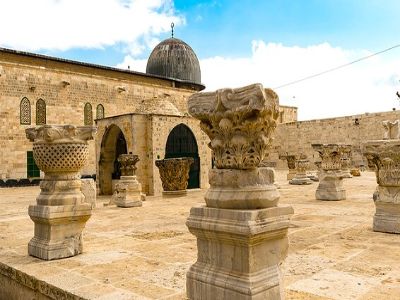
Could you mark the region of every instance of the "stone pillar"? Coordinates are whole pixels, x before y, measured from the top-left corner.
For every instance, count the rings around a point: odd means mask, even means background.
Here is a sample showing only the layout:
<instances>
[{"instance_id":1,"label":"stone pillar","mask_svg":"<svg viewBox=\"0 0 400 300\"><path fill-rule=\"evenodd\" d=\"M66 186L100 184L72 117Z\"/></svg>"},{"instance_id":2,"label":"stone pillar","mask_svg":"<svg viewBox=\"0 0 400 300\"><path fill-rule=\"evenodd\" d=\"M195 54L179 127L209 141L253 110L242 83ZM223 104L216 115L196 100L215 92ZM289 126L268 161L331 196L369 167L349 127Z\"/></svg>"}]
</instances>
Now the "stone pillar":
<instances>
[{"instance_id":1,"label":"stone pillar","mask_svg":"<svg viewBox=\"0 0 400 300\"><path fill-rule=\"evenodd\" d=\"M280 155L279 159L286 159L289 171L289 172L287 175L287 180L290 180L294 178L296 174L296 155L283 154L285 155Z\"/></svg>"},{"instance_id":2,"label":"stone pillar","mask_svg":"<svg viewBox=\"0 0 400 300\"><path fill-rule=\"evenodd\" d=\"M400 139L392 139L369 141L363 145L363 155L367 158L369 167L375 169L376 176L378 185L373 197L376 208L375 214L373 218L373 230L379 232L400 233Z\"/></svg>"},{"instance_id":3,"label":"stone pillar","mask_svg":"<svg viewBox=\"0 0 400 300\"><path fill-rule=\"evenodd\" d=\"M29 255L48 260L63 258L77 255L82 252L82 231L91 215L91 204L86 202L81 190L80 171L87 161L89 153L87 140L93 139L96 129L92 126L86 126L78 127L70 125L46 125L38 127L25 129L27 137L33 144L33 153L36 164L46 174L40 184L41 191L37 199L37 205L29 205L29 215L35 224L34 236L29 243L28 248Z\"/></svg>"},{"instance_id":4,"label":"stone pillar","mask_svg":"<svg viewBox=\"0 0 400 300\"><path fill-rule=\"evenodd\" d=\"M85 202L90 204L93 210L96 206L96 184L93 178L82 178L81 181L81 191L85 197Z\"/></svg>"},{"instance_id":5,"label":"stone pillar","mask_svg":"<svg viewBox=\"0 0 400 300\"><path fill-rule=\"evenodd\" d=\"M351 163L352 150L352 146L350 145L343 145L342 149L341 168L343 174L342 175L343 178L351 178L353 177L350 171Z\"/></svg>"},{"instance_id":6,"label":"stone pillar","mask_svg":"<svg viewBox=\"0 0 400 300\"><path fill-rule=\"evenodd\" d=\"M307 174L307 172L309 168L309 161L305 156L301 155L300 154L300 158L296 160L296 173L294 178L289 181L289 184L298 185L307 185L312 183L311 179L309 177L311 176Z\"/></svg>"},{"instance_id":7,"label":"stone pillar","mask_svg":"<svg viewBox=\"0 0 400 300\"><path fill-rule=\"evenodd\" d=\"M193 158L189 157L184 157L180 158L171 158L159 160L155 161L157 168L158 166L163 188L163 196L185 196L187 192L187 188L189 176L190 167L194 160Z\"/></svg>"},{"instance_id":8,"label":"stone pillar","mask_svg":"<svg viewBox=\"0 0 400 300\"><path fill-rule=\"evenodd\" d=\"M187 295L189 299L283 299L284 295L280 265L287 255L288 245L287 231L293 210L290 206L278 207L279 193L274 183L274 171L270 168L259 168L260 163L267 156L278 114L278 97L271 89L265 89L259 84L236 89L224 89L206 93L198 93L191 96L188 103L189 113L201 121L200 127L210 138L210 146L214 153L216 169L211 169L209 175L210 188L205 195L206 206L192 208L186 224L191 232L197 239L198 255L196 263L191 266L187 274Z\"/></svg>"},{"instance_id":9,"label":"stone pillar","mask_svg":"<svg viewBox=\"0 0 400 300\"><path fill-rule=\"evenodd\" d=\"M113 195L113 201L118 207L122 207L126 208L131 207L138 207L142 206L142 200L145 200L145 194L141 193L142 189L141 185L138 181L135 173L137 168L136 163L140 161L138 155L128 154L122 154L118 157L118 161L120 164L121 176L115 186L115 191Z\"/></svg>"},{"instance_id":10,"label":"stone pillar","mask_svg":"<svg viewBox=\"0 0 400 300\"><path fill-rule=\"evenodd\" d=\"M342 200L346 199L346 194L345 190L343 186L343 174L341 170L341 164L343 152L342 148L348 147L348 145L330 144L312 144L313 149L319 153L321 160L321 169L319 173L319 183L318 187L316 191L316 200Z\"/></svg>"}]
</instances>

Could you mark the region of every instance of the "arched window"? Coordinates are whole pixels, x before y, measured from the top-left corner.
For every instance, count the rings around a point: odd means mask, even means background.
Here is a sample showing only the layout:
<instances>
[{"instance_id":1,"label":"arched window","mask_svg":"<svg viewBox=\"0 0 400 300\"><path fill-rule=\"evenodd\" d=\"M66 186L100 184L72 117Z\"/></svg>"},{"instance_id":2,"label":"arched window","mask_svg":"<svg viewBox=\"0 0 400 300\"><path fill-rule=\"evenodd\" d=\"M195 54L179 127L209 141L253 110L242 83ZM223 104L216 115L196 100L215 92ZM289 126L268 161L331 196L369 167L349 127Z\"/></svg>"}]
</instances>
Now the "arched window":
<instances>
[{"instance_id":1,"label":"arched window","mask_svg":"<svg viewBox=\"0 0 400 300\"><path fill-rule=\"evenodd\" d=\"M91 125L93 124L93 120L92 105L90 103L86 103L84 107L84 125Z\"/></svg>"},{"instance_id":2,"label":"arched window","mask_svg":"<svg viewBox=\"0 0 400 300\"><path fill-rule=\"evenodd\" d=\"M38 99L36 103L36 125L42 125L46 124L46 104L44 100L42 99Z\"/></svg>"},{"instance_id":3,"label":"arched window","mask_svg":"<svg viewBox=\"0 0 400 300\"><path fill-rule=\"evenodd\" d=\"M104 108L102 104L98 104L96 110L96 119L100 119L104 118Z\"/></svg>"},{"instance_id":4,"label":"arched window","mask_svg":"<svg viewBox=\"0 0 400 300\"><path fill-rule=\"evenodd\" d=\"M20 124L25 125L30 125L31 123L31 109L30 102L28 98L24 97L21 101L20 104Z\"/></svg>"}]
</instances>

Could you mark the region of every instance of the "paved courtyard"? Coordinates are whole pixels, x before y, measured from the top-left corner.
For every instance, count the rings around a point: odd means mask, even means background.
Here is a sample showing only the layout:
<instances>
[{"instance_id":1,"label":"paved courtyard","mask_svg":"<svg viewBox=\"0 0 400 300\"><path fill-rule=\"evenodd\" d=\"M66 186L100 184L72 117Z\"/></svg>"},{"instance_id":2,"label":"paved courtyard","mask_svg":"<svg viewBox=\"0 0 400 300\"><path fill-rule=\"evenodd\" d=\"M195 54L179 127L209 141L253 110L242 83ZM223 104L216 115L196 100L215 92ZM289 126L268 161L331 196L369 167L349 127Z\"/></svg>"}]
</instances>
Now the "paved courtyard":
<instances>
[{"instance_id":1,"label":"paved courtyard","mask_svg":"<svg viewBox=\"0 0 400 300\"><path fill-rule=\"evenodd\" d=\"M148 197L141 208L118 208L114 206L102 206L111 198L99 196L98 204L84 231L84 253L75 257L53 261L42 261L27 255L27 245L33 234L33 222L28 218L27 209L29 204L34 203L39 191L38 187L0 189L0 272L11 272L29 285L46 289L53 295L62 295L74 299L185 299L185 274L190 265L196 260L196 239L188 232L185 223L190 207L203 204L204 191L191 191L185 198ZM400 299L400 235L372 232L372 217L375 210L372 198L376 185L375 176L373 172L363 172L361 177L346 179L347 200L335 202L316 201L314 195L318 182L308 186L293 186L286 183L286 171L277 171L277 181L281 194L280 205L293 205L295 212L289 232L289 254L283 266L286 299ZM14 272L7 265L18 271Z\"/></svg>"}]
</instances>

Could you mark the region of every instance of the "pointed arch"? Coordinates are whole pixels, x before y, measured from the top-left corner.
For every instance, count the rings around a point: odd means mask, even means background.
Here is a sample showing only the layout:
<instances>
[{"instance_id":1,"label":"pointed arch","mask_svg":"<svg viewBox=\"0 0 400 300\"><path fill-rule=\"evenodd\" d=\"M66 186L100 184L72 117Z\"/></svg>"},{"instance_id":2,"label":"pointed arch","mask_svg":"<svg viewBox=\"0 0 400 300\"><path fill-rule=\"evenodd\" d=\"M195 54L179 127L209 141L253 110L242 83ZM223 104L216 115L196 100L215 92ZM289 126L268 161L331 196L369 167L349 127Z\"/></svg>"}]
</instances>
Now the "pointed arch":
<instances>
[{"instance_id":1,"label":"pointed arch","mask_svg":"<svg viewBox=\"0 0 400 300\"><path fill-rule=\"evenodd\" d=\"M36 103L36 125L42 125L46 124L46 104L44 100L42 99L38 99Z\"/></svg>"},{"instance_id":2,"label":"pointed arch","mask_svg":"<svg viewBox=\"0 0 400 300\"><path fill-rule=\"evenodd\" d=\"M25 97L21 100L20 105L20 124L25 125L30 125L31 123L31 107L30 102L28 98Z\"/></svg>"},{"instance_id":3,"label":"pointed arch","mask_svg":"<svg viewBox=\"0 0 400 300\"><path fill-rule=\"evenodd\" d=\"M105 114L104 116L104 106L102 104L98 104L96 110L96 119L100 119L104 118Z\"/></svg>"},{"instance_id":4,"label":"pointed arch","mask_svg":"<svg viewBox=\"0 0 400 300\"><path fill-rule=\"evenodd\" d=\"M92 125L93 123L93 118L92 105L90 103L86 103L84 107L84 125Z\"/></svg>"}]
</instances>

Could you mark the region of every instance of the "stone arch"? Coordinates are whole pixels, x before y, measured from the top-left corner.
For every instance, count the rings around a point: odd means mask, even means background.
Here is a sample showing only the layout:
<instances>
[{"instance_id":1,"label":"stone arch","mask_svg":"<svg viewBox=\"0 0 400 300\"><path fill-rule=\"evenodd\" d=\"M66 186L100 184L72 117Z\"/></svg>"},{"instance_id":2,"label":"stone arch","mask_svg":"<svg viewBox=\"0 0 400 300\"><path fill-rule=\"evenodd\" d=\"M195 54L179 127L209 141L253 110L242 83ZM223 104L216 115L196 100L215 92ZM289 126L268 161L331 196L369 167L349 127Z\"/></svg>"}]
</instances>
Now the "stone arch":
<instances>
[{"instance_id":1,"label":"stone arch","mask_svg":"<svg viewBox=\"0 0 400 300\"><path fill-rule=\"evenodd\" d=\"M127 146L126 139L121 129L117 125L113 124L106 129L101 142L99 165L99 180L100 194L109 195L113 193L112 186L112 179L119 179L120 175L119 163L118 163L117 159L120 154L127 154Z\"/></svg>"},{"instance_id":2,"label":"stone arch","mask_svg":"<svg viewBox=\"0 0 400 300\"><path fill-rule=\"evenodd\" d=\"M20 124L25 125L30 125L31 123L31 107L30 102L28 98L25 97L21 100L20 105Z\"/></svg>"},{"instance_id":3,"label":"stone arch","mask_svg":"<svg viewBox=\"0 0 400 300\"><path fill-rule=\"evenodd\" d=\"M165 154L165 158L190 157L194 158L194 162L191 166L189 173L188 189L199 188L200 186L200 158L198 152L198 147L196 139L193 133L189 127L182 123L173 128L168 137L166 145Z\"/></svg>"},{"instance_id":4,"label":"stone arch","mask_svg":"<svg viewBox=\"0 0 400 300\"><path fill-rule=\"evenodd\" d=\"M36 125L42 125L46 124L46 104L44 100L42 99L38 99L36 103Z\"/></svg>"},{"instance_id":5,"label":"stone arch","mask_svg":"<svg viewBox=\"0 0 400 300\"><path fill-rule=\"evenodd\" d=\"M84 125L93 125L93 118L92 105L90 103L86 103L84 107Z\"/></svg>"}]
</instances>

